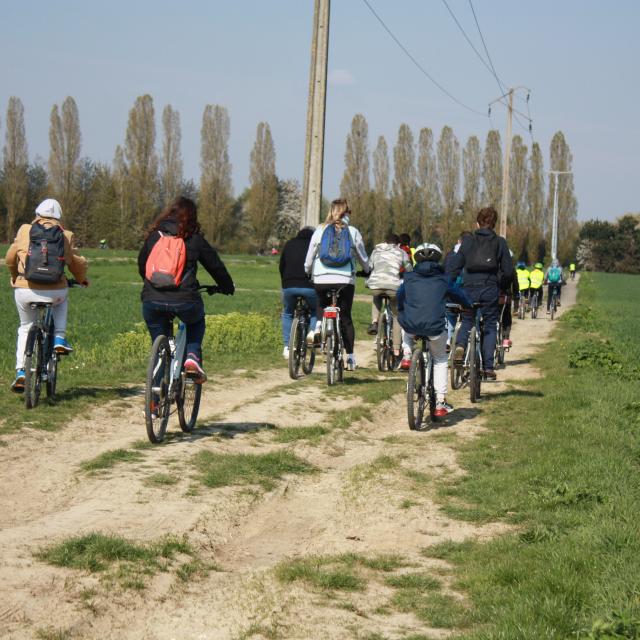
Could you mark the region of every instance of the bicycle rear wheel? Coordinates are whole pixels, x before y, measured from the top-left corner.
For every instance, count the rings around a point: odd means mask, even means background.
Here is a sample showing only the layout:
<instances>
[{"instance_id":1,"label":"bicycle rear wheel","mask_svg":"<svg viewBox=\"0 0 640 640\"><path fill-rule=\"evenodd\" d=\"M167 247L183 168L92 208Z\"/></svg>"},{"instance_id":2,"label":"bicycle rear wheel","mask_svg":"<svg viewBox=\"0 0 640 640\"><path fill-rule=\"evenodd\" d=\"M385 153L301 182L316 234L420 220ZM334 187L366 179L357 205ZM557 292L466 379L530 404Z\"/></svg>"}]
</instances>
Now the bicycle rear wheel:
<instances>
[{"instance_id":1,"label":"bicycle rear wheel","mask_svg":"<svg viewBox=\"0 0 640 640\"><path fill-rule=\"evenodd\" d=\"M25 377L25 386L24 393L26 410L37 406L40 397L43 365L43 355L42 332L36 327L32 327L29 332L27 339L27 346L25 350L25 359L24 363Z\"/></svg>"},{"instance_id":2,"label":"bicycle rear wheel","mask_svg":"<svg viewBox=\"0 0 640 640\"><path fill-rule=\"evenodd\" d=\"M295 380L299 377L299 372L301 364L302 355L301 350L306 347L306 339L303 333L305 327L298 316L294 316L289 337L289 350L288 367L290 377Z\"/></svg>"},{"instance_id":3,"label":"bicycle rear wheel","mask_svg":"<svg viewBox=\"0 0 640 640\"><path fill-rule=\"evenodd\" d=\"M436 410L436 394L434 384L434 361L429 351L426 354L425 370L427 379L426 382L426 394L431 422L436 422L438 418L435 414Z\"/></svg>"},{"instance_id":4,"label":"bicycle rear wheel","mask_svg":"<svg viewBox=\"0 0 640 640\"><path fill-rule=\"evenodd\" d=\"M550 319L553 321L555 317L557 309L557 300L555 296L552 299L550 311Z\"/></svg>"},{"instance_id":5,"label":"bicycle rear wheel","mask_svg":"<svg viewBox=\"0 0 640 640\"><path fill-rule=\"evenodd\" d=\"M57 382L57 376L59 356L54 352L52 352L47 362L47 370L46 393L49 398L53 398L55 397Z\"/></svg>"},{"instance_id":6,"label":"bicycle rear wheel","mask_svg":"<svg viewBox=\"0 0 640 640\"><path fill-rule=\"evenodd\" d=\"M302 369L305 374L308 375L312 373L315 361L315 345L310 345L306 344L306 336L304 331L302 331L303 349L304 349L302 357ZM306 323L304 328L306 329Z\"/></svg>"},{"instance_id":7,"label":"bicycle rear wheel","mask_svg":"<svg viewBox=\"0 0 640 640\"><path fill-rule=\"evenodd\" d=\"M196 424L202 392L202 385L195 383L193 379L185 375L183 370L180 380L180 391L177 397L177 403L179 422L182 431L188 433L192 432Z\"/></svg>"},{"instance_id":8,"label":"bicycle rear wheel","mask_svg":"<svg viewBox=\"0 0 640 640\"><path fill-rule=\"evenodd\" d=\"M336 383L336 375L337 369L335 365L336 356L335 351L336 351L335 342L335 336L331 331L326 338L326 357L327 379L327 383L330 387Z\"/></svg>"},{"instance_id":9,"label":"bicycle rear wheel","mask_svg":"<svg viewBox=\"0 0 640 640\"><path fill-rule=\"evenodd\" d=\"M407 390L407 413L409 428L412 430L419 430L422 425L425 407L427 402L426 395L426 377L424 355L421 349L418 348L413 351L408 377Z\"/></svg>"},{"instance_id":10,"label":"bicycle rear wheel","mask_svg":"<svg viewBox=\"0 0 640 640\"><path fill-rule=\"evenodd\" d=\"M389 368L388 357L388 343L387 338L388 330L386 314L381 312L378 324L378 329L376 337L376 353L378 370L382 372Z\"/></svg>"},{"instance_id":11,"label":"bicycle rear wheel","mask_svg":"<svg viewBox=\"0 0 640 640\"><path fill-rule=\"evenodd\" d=\"M147 370L145 397L145 421L148 438L153 443L160 443L164 438L170 413L171 398L169 394L171 359L169 342L166 336L158 336L153 344Z\"/></svg>"},{"instance_id":12,"label":"bicycle rear wheel","mask_svg":"<svg viewBox=\"0 0 640 640\"><path fill-rule=\"evenodd\" d=\"M449 360L450 374L450 383L453 390L461 388L464 382L463 368L455 365L454 358L455 348L457 339L460 329L460 323L457 323L452 336L450 346Z\"/></svg>"},{"instance_id":13,"label":"bicycle rear wheel","mask_svg":"<svg viewBox=\"0 0 640 640\"><path fill-rule=\"evenodd\" d=\"M480 388L481 382L480 378L481 374L480 369L480 360L478 350L478 338L475 327L472 327L469 339L469 343L468 347L469 351L469 381L470 401L473 403L477 402L480 396Z\"/></svg>"}]
</instances>

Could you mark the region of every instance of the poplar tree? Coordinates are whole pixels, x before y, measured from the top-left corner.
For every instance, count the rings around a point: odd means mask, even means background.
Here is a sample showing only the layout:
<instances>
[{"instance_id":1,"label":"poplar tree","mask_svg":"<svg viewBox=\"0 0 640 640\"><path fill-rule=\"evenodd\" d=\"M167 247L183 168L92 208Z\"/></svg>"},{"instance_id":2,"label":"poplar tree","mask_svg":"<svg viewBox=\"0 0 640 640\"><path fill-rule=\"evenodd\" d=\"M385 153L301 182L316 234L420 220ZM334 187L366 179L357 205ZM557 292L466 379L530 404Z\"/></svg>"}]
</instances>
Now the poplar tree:
<instances>
[{"instance_id":1,"label":"poplar tree","mask_svg":"<svg viewBox=\"0 0 640 640\"><path fill-rule=\"evenodd\" d=\"M341 195L348 200L351 211L351 223L359 227L364 234L365 228L369 227L369 217L366 208L368 193L370 189L369 174L369 159L368 126L365 117L361 114L356 114L352 120L350 132L347 137L345 155L344 154L345 168L340 187Z\"/></svg>"},{"instance_id":2,"label":"poplar tree","mask_svg":"<svg viewBox=\"0 0 640 640\"><path fill-rule=\"evenodd\" d=\"M420 230L420 224L415 154L413 135L409 126L403 123L399 128L397 144L394 148L394 176L392 188L392 203L393 225L397 233L409 233L413 238Z\"/></svg>"},{"instance_id":3,"label":"poplar tree","mask_svg":"<svg viewBox=\"0 0 640 640\"><path fill-rule=\"evenodd\" d=\"M181 136L180 113L169 104L164 107L162 116L163 136L163 141L161 161L161 181L162 201L167 203L178 197L183 177L183 165L181 153Z\"/></svg>"},{"instance_id":4,"label":"poplar tree","mask_svg":"<svg viewBox=\"0 0 640 640\"><path fill-rule=\"evenodd\" d=\"M461 230L463 223L459 197L460 177L460 145L450 126L444 126L437 144L437 167L438 181L442 202L442 217L440 227L441 243L447 248L453 245Z\"/></svg>"},{"instance_id":5,"label":"poplar tree","mask_svg":"<svg viewBox=\"0 0 640 640\"><path fill-rule=\"evenodd\" d=\"M545 219L545 179L543 157L539 144L534 141L529 159L529 172L527 186L527 226L529 231L526 248L528 261L535 262L543 258L544 231Z\"/></svg>"},{"instance_id":6,"label":"poplar tree","mask_svg":"<svg viewBox=\"0 0 640 640\"><path fill-rule=\"evenodd\" d=\"M131 210L130 179L128 167L125 158L125 152L119 144L116 148L113 164L113 180L114 190L118 209L118 230L117 245L121 248L133 248L135 245L135 238L130 234L131 218Z\"/></svg>"},{"instance_id":7,"label":"poplar tree","mask_svg":"<svg viewBox=\"0 0 640 640\"><path fill-rule=\"evenodd\" d=\"M64 215L65 223L72 228L76 227L82 211L76 190L76 185L78 173L81 148L81 135L78 110L75 100L69 96L64 101L60 110L56 104L52 107L49 132L50 148L48 165L50 185L54 196L60 201Z\"/></svg>"},{"instance_id":8,"label":"poplar tree","mask_svg":"<svg viewBox=\"0 0 640 640\"><path fill-rule=\"evenodd\" d=\"M567 260L574 255L574 250L578 235L577 212L577 200L574 194L574 187L573 174L564 174L557 177L558 200L558 257L563 261ZM550 169L558 171L572 171L573 156L562 132L558 131L553 136L550 147ZM551 178L548 195L547 208L548 247L551 247L551 227L553 211L554 193L553 177Z\"/></svg>"},{"instance_id":9,"label":"poplar tree","mask_svg":"<svg viewBox=\"0 0 640 640\"><path fill-rule=\"evenodd\" d=\"M436 162L433 146L433 131L429 128L422 128L419 133L418 148L417 175L420 203L420 234L423 241L430 238L440 217L442 206L438 184Z\"/></svg>"},{"instance_id":10,"label":"poplar tree","mask_svg":"<svg viewBox=\"0 0 640 640\"><path fill-rule=\"evenodd\" d=\"M155 147L155 113L151 96L147 94L137 98L133 107L130 111L124 147L124 155L127 163L131 213L131 222L137 241L141 239L146 228L157 213L158 163Z\"/></svg>"},{"instance_id":11,"label":"poplar tree","mask_svg":"<svg viewBox=\"0 0 640 640\"><path fill-rule=\"evenodd\" d=\"M528 224L526 206L526 195L528 174L527 159L527 148L519 134L512 137L510 172L509 180L510 184L510 192L508 213L509 233L509 244L515 255L521 255L528 242Z\"/></svg>"},{"instance_id":12,"label":"poplar tree","mask_svg":"<svg viewBox=\"0 0 640 640\"><path fill-rule=\"evenodd\" d=\"M217 245L221 244L224 240L233 223L232 218L233 209L231 167L229 159L228 147L230 134L230 122L227 109L219 105L206 105L204 111L201 132L201 159L200 204L200 217L208 240Z\"/></svg>"},{"instance_id":13,"label":"poplar tree","mask_svg":"<svg viewBox=\"0 0 640 640\"><path fill-rule=\"evenodd\" d=\"M391 213L388 195L389 191L390 169L387 143L383 136L379 136L376 147L373 153L373 173L374 185L372 203L373 222L372 225L372 243L376 244L384 241L391 228Z\"/></svg>"},{"instance_id":14,"label":"poplar tree","mask_svg":"<svg viewBox=\"0 0 640 640\"><path fill-rule=\"evenodd\" d=\"M501 141L499 132L495 130L488 131L484 152L482 174L484 186L483 190L482 201L482 206L494 206L499 213L501 206L502 184L502 171L503 173L502 158Z\"/></svg>"},{"instance_id":15,"label":"poplar tree","mask_svg":"<svg viewBox=\"0 0 640 640\"><path fill-rule=\"evenodd\" d=\"M278 208L278 183L275 170L275 150L269 125L265 122L260 122L257 127L256 138L250 157L250 187L247 202L247 212L253 231L254 237L259 249L265 248L269 237L274 234Z\"/></svg>"},{"instance_id":16,"label":"poplar tree","mask_svg":"<svg viewBox=\"0 0 640 640\"><path fill-rule=\"evenodd\" d=\"M20 99L13 96L9 98L6 120L5 143L3 150L3 169L4 179L3 192L6 211L5 240L10 243L13 239L16 231L16 221L24 211L27 203L28 189L28 155L24 119L24 109Z\"/></svg>"},{"instance_id":17,"label":"poplar tree","mask_svg":"<svg viewBox=\"0 0 640 640\"><path fill-rule=\"evenodd\" d=\"M480 207L481 197L481 150L479 140L474 134L468 138L463 153L464 195L463 197L464 225L467 230L473 229L476 219L477 213Z\"/></svg>"}]
</instances>

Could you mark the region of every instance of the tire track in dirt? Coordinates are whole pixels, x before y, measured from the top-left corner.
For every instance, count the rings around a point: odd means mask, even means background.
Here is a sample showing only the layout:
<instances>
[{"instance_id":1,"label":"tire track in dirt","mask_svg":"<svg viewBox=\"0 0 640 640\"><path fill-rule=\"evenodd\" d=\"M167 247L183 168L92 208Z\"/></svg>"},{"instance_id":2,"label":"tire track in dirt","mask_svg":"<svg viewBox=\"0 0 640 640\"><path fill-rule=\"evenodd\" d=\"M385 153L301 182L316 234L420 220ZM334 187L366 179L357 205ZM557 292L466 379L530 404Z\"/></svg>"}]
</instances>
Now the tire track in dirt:
<instances>
[{"instance_id":1,"label":"tire track in dirt","mask_svg":"<svg viewBox=\"0 0 640 640\"><path fill-rule=\"evenodd\" d=\"M144 436L140 400L116 413L107 406L53 434L23 431L1 451L6 462L0 467L0 482L16 490L0 497L0 591L8 613L0 618L0 636L25 639L52 620L86 638L236 638L253 623L282 626L287 637L353 638L350 629L356 622L393 636L401 629L425 632L410 616L389 616L363 622L352 613L329 609L311 599L302 587L277 585L269 570L284 558L351 551L374 554L400 552L417 561L420 549L440 541L492 536L506 530L504 524L475 525L449 519L440 510L429 489L408 487L404 471L419 472L434 480L462 473L456 462L455 439L476 437L485 419L460 391L451 395L456 411L443 429L411 433L406 426L405 398L402 393L377 405L374 419L333 431L317 446L295 443L294 452L323 470L316 476L290 478L259 498L231 487L186 496L191 480L186 473L173 488L150 488L143 483L145 476L162 471L184 473L189 458L197 451L262 452L277 448L264 425L283 426L318 423L328 408L352 406L353 398L324 397L321 371L313 384L298 385L289 380L286 370L277 369L251 380L235 378L228 389L207 385L200 416L213 416L191 437L143 452L142 462L120 466L104 476L77 475L78 463L105 451L130 445ZM138 540L153 539L164 533L187 534L192 542L225 569L175 593L175 584L165 575L153 580L144 594L100 599L98 617L78 606L77 589L97 579L37 563L31 553L45 542L90 530L111 531ZM532 352L547 341L554 325L542 316L538 321L513 322L514 347L498 383L482 385L486 395L507 391L510 384L539 374L528 361ZM367 477L367 470L381 455L399 459L396 468ZM369 341L357 345L363 365L374 365ZM575 289L571 284L563 294L565 310L574 300ZM400 509L400 502L414 494L416 505ZM34 460L43 462L34 475Z\"/></svg>"}]
</instances>

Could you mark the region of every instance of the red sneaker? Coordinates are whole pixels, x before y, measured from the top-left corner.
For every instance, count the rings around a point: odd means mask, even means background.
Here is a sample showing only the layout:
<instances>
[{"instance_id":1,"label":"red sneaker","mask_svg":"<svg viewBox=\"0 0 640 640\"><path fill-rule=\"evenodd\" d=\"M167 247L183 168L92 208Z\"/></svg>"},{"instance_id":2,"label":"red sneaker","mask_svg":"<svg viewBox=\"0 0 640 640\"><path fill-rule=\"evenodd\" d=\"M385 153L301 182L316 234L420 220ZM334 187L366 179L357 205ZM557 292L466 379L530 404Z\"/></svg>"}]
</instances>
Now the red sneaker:
<instances>
[{"instance_id":1,"label":"red sneaker","mask_svg":"<svg viewBox=\"0 0 640 640\"><path fill-rule=\"evenodd\" d=\"M185 361L184 365L184 369L187 375L197 384L201 384L207 381L207 376L197 360L193 357L189 356Z\"/></svg>"},{"instance_id":2,"label":"red sneaker","mask_svg":"<svg viewBox=\"0 0 640 640\"><path fill-rule=\"evenodd\" d=\"M411 358L409 357L403 357L400 363L399 369L402 370L409 370L410 368L411 362Z\"/></svg>"}]
</instances>

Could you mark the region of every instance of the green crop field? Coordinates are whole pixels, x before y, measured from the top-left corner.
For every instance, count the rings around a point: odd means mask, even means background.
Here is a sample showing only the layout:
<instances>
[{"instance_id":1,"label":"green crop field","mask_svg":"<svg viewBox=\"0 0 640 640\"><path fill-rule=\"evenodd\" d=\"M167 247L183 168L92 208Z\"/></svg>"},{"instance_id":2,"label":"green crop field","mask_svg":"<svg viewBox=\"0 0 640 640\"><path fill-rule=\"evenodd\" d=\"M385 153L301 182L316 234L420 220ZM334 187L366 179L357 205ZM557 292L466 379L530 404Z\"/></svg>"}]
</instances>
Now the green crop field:
<instances>
[{"instance_id":1,"label":"green crop field","mask_svg":"<svg viewBox=\"0 0 640 640\"><path fill-rule=\"evenodd\" d=\"M34 410L27 412L22 409L22 398L8 391L15 373L15 343L18 320L7 270L0 282L0 301L3 311L0 317L0 388L0 414L6 418L0 425L0 433L18 428L23 424L45 428L54 428L85 405L131 392L131 385L143 384L146 368L146 357L149 346L142 320L140 299L141 281L137 271L136 252L92 249L82 252L89 260L90 288L71 288L67 337L75 349L73 355L63 360L59 370L58 401L52 406L44 402ZM233 297L204 295L206 315L236 314L218 324L210 322L204 345L204 360L209 373L225 374L236 368L262 369L272 366L282 366L280 327L280 282L277 257L241 256L222 256L238 290ZM361 337L370 319L368 303L357 301L354 305L354 320ZM202 284L212 283L210 276L201 267L198 273ZM216 326L225 330L223 339L213 333ZM363 282L359 279L358 290L364 292ZM0 252L5 255L7 247L0 245ZM258 319L247 314L259 314Z\"/></svg>"}]
</instances>

